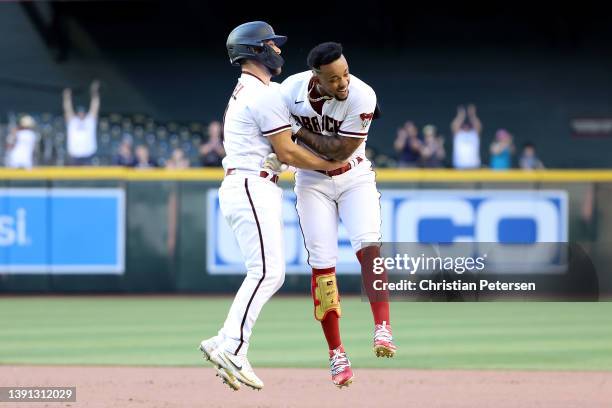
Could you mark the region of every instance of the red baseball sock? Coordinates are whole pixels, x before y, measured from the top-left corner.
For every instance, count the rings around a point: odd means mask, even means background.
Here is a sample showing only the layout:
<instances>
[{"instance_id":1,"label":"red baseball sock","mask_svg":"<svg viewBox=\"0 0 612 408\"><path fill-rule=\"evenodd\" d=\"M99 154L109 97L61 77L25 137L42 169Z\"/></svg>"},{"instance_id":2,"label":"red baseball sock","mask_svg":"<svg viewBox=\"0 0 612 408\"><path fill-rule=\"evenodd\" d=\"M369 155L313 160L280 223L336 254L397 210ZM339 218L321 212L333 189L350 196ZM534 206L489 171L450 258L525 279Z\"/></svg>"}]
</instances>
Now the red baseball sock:
<instances>
[{"instance_id":1,"label":"red baseball sock","mask_svg":"<svg viewBox=\"0 0 612 408\"><path fill-rule=\"evenodd\" d=\"M370 298L370 304L375 324L383 324L384 321L388 325L390 325L390 315L388 298L387 294L375 293ZM372 265L372 260L376 257L380 257L380 248L377 246L369 246L361 249L356 253L357 257L363 268L368 267L367 273L361 272L365 282L371 280L374 276L371 271ZM384 282L388 282L386 270L383 274L376 275L376 279L380 279ZM364 266L364 261L368 265Z\"/></svg>"},{"instance_id":2,"label":"red baseball sock","mask_svg":"<svg viewBox=\"0 0 612 408\"><path fill-rule=\"evenodd\" d=\"M331 350L335 349L341 345L341 341L339 325L339 318L337 314L333 311L326 315L324 319L321 321L321 325L328 344L329 349ZM322 269L312 269L313 276L324 274L335 273L335 267L330 268ZM313 281L313 290L314 288L314 279Z\"/></svg>"},{"instance_id":3,"label":"red baseball sock","mask_svg":"<svg viewBox=\"0 0 612 408\"><path fill-rule=\"evenodd\" d=\"M330 312L321 323L322 328L328 344L329 350L333 350L341 345L341 341L339 325L339 318L335 312Z\"/></svg>"}]
</instances>

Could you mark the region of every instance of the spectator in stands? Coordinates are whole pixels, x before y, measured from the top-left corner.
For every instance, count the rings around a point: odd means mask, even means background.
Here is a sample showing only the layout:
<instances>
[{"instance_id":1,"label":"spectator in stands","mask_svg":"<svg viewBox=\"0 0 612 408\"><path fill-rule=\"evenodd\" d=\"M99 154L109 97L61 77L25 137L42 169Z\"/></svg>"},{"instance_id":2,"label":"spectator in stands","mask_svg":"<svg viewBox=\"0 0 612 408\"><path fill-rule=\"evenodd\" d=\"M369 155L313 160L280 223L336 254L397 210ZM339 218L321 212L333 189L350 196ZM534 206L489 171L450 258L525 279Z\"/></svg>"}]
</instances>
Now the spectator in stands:
<instances>
[{"instance_id":1,"label":"spectator in stands","mask_svg":"<svg viewBox=\"0 0 612 408\"><path fill-rule=\"evenodd\" d=\"M499 129L496 133L495 140L491 143L490 150L491 157L490 164L491 169L500 170L506 170L511 168L512 164L512 157L515 151L512 135L505 129Z\"/></svg>"},{"instance_id":2,"label":"spectator in stands","mask_svg":"<svg viewBox=\"0 0 612 408\"><path fill-rule=\"evenodd\" d=\"M534 144L529 142L523 146L522 153L519 162L519 167L526 170L541 169L545 168L541 160L537 156Z\"/></svg>"},{"instance_id":3,"label":"spectator in stands","mask_svg":"<svg viewBox=\"0 0 612 408\"><path fill-rule=\"evenodd\" d=\"M35 132L36 123L32 117L28 115L24 115L20 119L17 127L12 129L7 139L7 150L6 163L7 167L29 169L33 167L34 153L39 136Z\"/></svg>"},{"instance_id":4,"label":"spectator in stands","mask_svg":"<svg viewBox=\"0 0 612 408\"><path fill-rule=\"evenodd\" d=\"M458 106L457 113L451 124L451 128L453 135L453 167L457 169L473 169L481 167L480 150L480 136L482 129L482 125L480 119L478 118L475 105L472 104L467 107L467 113L464 106Z\"/></svg>"},{"instance_id":5,"label":"spectator in stands","mask_svg":"<svg viewBox=\"0 0 612 408\"><path fill-rule=\"evenodd\" d=\"M200 164L204 167L220 167L225 153L222 142L222 124L218 121L212 121L208 127L208 141L200 146L199 151Z\"/></svg>"},{"instance_id":6,"label":"spectator in stands","mask_svg":"<svg viewBox=\"0 0 612 408\"><path fill-rule=\"evenodd\" d=\"M170 158L166 162L166 168L175 169L182 169L190 167L189 159L185 155L182 149L178 148L175 148L172 153Z\"/></svg>"},{"instance_id":7,"label":"spectator in stands","mask_svg":"<svg viewBox=\"0 0 612 408\"><path fill-rule=\"evenodd\" d=\"M442 167L445 157L444 138L438 136L436 127L433 125L426 125L423 129L424 140L420 152L422 166L428 168L433 168Z\"/></svg>"},{"instance_id":8,"label":"spectator in stands","mask_svg":"<svg viewBox=\"0 0 612 408\"><path fill-rule=\"evenodd\" d=\"M418 129L412 121L407 121L404 126L398 129L397 135L394 144L394 148L398 154L398 167L417 167L419 163L422 144L418 137Z\"/></svg>"},{"instance_id":9,"label":"spectator in stands","mask_svg":"<svg viewBox=\"0 0 612 408\"><path fill-rule=\"evenodd\" d=\"M119 147L118 151L114 156L112 160L112 164L117 166L132 167L136 165L136 160L132 151L132 141L128 138L124 138L121 143Z\"/></svg>"},{"instance_id":10,"label":"spectator in stands","mask_svg":"<svg viewBox=\"0 0 612 408\"><path fill-rule=\"evenodd\" d=\"M94 80L90 87L90 104L88 112L81 106L78 107L76 113L73 108L72 99L72 91L68 88L63 91L63 104L64 116L67 127L67 149L71 165L91 165L97 149L96 135L97 127L97 121L100 107L99 80Z\"/></svg>"},{"instance_id":11,"label":"spectator in stands","mask_svg":"<svg viewBox=\"0 0 612 408\"><path fill-rule=\"evenodd\" d=\"M151 168L157 167L157 163L152 159L150 157L149 148L145 145L141 144L135 147L135 152L136 160L134 166L136 168L142 169Z\"/></svg>"}]
</instances>

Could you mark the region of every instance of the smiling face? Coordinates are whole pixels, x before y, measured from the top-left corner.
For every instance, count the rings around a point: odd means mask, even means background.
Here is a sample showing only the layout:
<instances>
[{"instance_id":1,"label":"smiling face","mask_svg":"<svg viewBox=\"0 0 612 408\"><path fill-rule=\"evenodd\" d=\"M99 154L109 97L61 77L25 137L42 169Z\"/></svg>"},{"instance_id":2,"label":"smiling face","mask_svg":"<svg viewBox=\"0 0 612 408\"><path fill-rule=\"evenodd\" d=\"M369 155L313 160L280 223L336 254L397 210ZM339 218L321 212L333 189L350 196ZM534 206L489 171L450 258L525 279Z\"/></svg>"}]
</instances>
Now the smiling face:
<instances>
[{"instance_id":1,"label":"smiling face","mask_svg":"<svg viewBox=\"0 0 612 408\"><path fill-rule=\"evenodd\" d=\"M348 64L345 57L342 54L339 58L329 64L321 65L319 69L314 71L316 80L321 90L329 96L332 96L339 100L344 100L348 97L350 80Z\"/></svg>"}]
</instances>

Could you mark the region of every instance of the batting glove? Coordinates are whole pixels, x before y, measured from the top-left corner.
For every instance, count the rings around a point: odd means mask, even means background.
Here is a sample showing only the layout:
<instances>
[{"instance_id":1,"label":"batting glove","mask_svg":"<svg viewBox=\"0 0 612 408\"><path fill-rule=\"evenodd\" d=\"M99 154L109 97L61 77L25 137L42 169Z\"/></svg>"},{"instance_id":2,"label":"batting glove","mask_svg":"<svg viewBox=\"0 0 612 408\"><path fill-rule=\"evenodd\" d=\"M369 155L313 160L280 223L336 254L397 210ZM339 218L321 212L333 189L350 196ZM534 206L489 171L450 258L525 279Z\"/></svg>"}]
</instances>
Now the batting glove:
<instances>
[{"instance_id":1,"label":"batting glove","mask_svg":"<svg viewBox=\"0 0 612 408\"><path fill-rule=\"evenodd\" d=\"M280 161L275 153L271 153L266 156L266 157L263 162L262 167L271 170L275 172L283 172L287 170L288 169L288 165Z\"/></svg>"}]
</instances>

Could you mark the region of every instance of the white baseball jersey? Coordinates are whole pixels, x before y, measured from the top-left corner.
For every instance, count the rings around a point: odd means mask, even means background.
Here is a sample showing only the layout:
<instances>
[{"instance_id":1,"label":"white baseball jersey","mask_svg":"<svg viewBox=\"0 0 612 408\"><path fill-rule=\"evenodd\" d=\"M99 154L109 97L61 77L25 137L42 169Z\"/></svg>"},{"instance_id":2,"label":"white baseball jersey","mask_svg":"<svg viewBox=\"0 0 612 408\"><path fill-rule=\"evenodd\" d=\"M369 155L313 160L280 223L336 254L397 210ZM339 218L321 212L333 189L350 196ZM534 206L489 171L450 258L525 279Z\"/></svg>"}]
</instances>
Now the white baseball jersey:
<instances>
[{"instance_id":1,"label":"white baseball jersey","mask_svg":"<svg viewBox=\"0 0 612 408\"><path fill-rule=\"evenodd\" d=\"M224 119L224 147L227 154L222 163L225 169L232 168L246 170L259 171L265 157L273 151L267 136L292 128L289 122L289 112L280 95L280 87L278 83L271 82L267 85L253 75L243 73L239 79L230 99Z\"/></svg>"},{"instance_id":2,"label":"white baseball jersey","mask_svg":"<svg viewBox=\"0 0 612 408\"><path fill-rule=\"evenodd\" d=\"M297 209L308 255L308 262L311 267L318 269L335 268L338 251L338 224L341 219L349 234L354 252L361 250L363 242L380 242L380 208L379 197L371 164L365 157L365 140L350 157L352 164L359 163L355 158L360 157L362 161L346 173L331 177L319 172L297 169L295 190L297 198ZM366 139L376 105L376 96L372 88L356 77L351 75L348 98L343 101L332 99L323 104L321 116L314 110L308 98L308 92L311 85L312 73L308 71L288 77L281 85L284 100L292 116L304 127L311 131L325 135L336 134L347 137L356 137Z\"/></svg>"},{"instance_id":3,"label":"white baseball jersey","mask_svg":"<svg viewBox=\"0 0 612 408\"><path fill-rule=\"evenodd\" d=\"M282 190L273 182L260 176L263 160L273 150L267 137L291 128L289 121L289 113L282 100L279 84L271 82L267 85L255 76L243 72L230 98L224 119L224 145L227 155L223 162L224 170L234 169L230 175L226 175L219 190L219 200L222 213L233 231L245 261L246 276L235 297L222 329L218 333L217 340L225 350L237 355L246 355L253 326L263 306L283 284L285 271L282 223Z\"/></svg>"},{"instance_id":4,"label":"white baseball jersey","mask_svg":"<svg viewBox=\"0 0 612 408\"><path fill-rule=\"evenodd\" d=\"M93 115L87 114L84 119L81 119L77 116L73 116L69 121L67 125L67 151L70 156L76 158L82 158L91 156L95 154L97 150L96 132L97 128L97 120Z\"/></svg>"},{"instance_id":5,"label":"white baseball jersey","mask_svg":"<svg viewBox=\"0 0 612 408\"><path fill-rule=\"evenodd\" d=\"M311 71L306 71L289 77L281 84L284 101L293 117L300 125L313 132L328 135L337 134L341 136L367 139L368 133L376 105L376 95L372 88L355 76L350 75L349 92L347 99L341 101L334 98L326 101L323 106L321 116L314 110L308 99L309 86L313 75ZM360 157L365 159L365 141L356 149L351 158Z\"/></svg>"}]
</instances>

